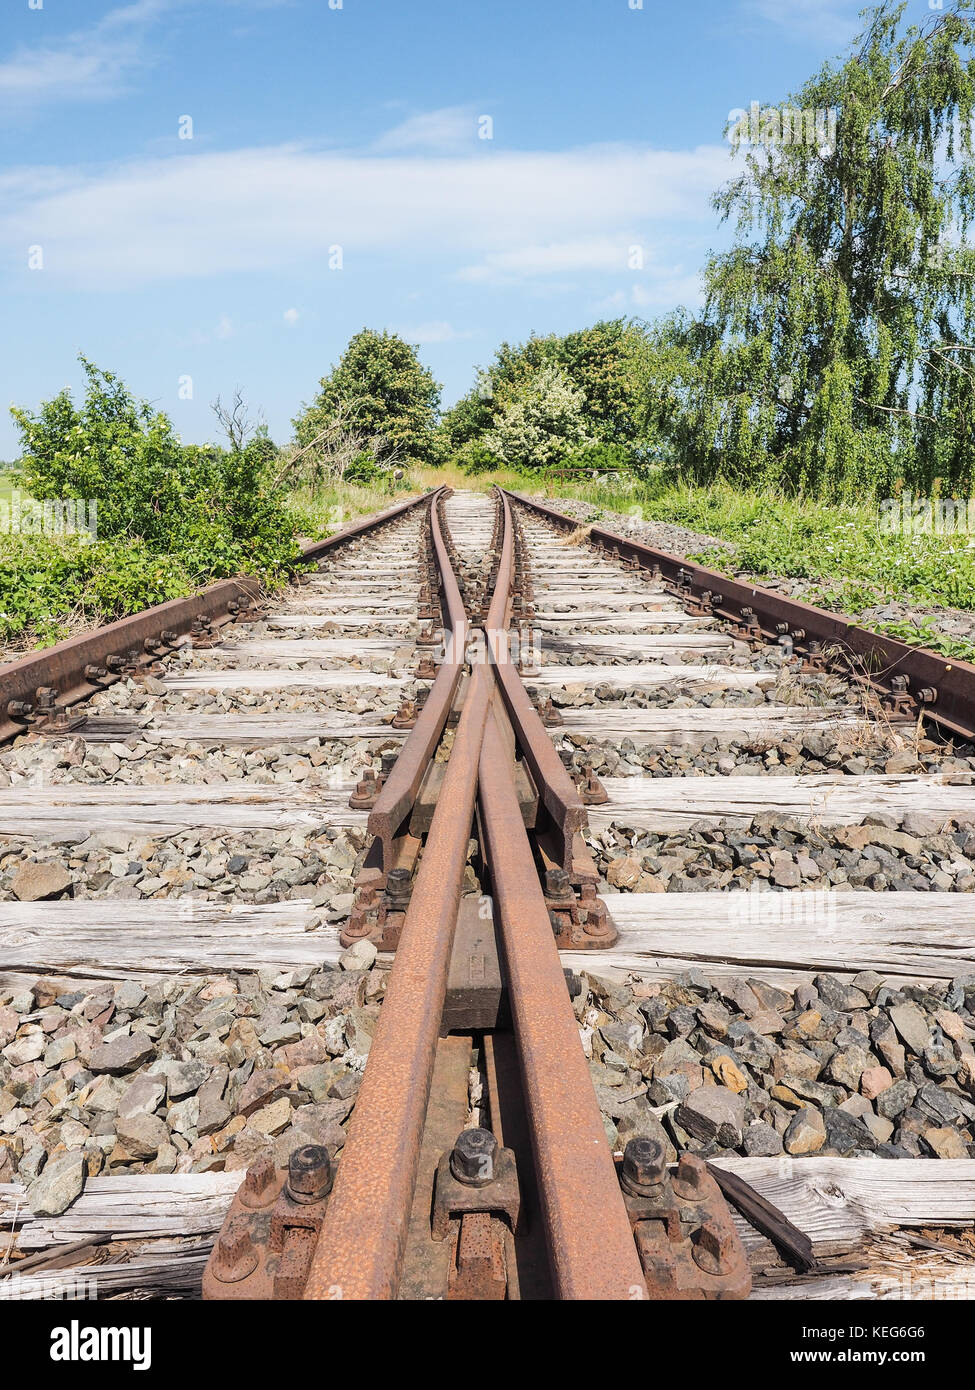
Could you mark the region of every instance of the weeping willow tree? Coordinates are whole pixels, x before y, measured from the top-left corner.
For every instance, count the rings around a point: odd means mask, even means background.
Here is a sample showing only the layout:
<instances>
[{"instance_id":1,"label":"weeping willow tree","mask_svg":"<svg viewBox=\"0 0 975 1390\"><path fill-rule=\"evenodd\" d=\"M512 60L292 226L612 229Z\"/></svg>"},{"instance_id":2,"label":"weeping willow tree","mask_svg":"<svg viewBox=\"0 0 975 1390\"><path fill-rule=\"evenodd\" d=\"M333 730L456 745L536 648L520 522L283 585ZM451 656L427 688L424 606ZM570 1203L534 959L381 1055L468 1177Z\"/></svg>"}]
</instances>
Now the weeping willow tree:
<instances>
[{"instance_id":1,"label":"weeping willow tree","mask_svg":"<svg viewBox=\"0 0 975 1390\"><path fill-rule=\"evenodd\" d=\"M705 305L699 318L678 314L651 333L653 364L647 402L647 431L665 439L687 469L703 480L718 472L820 494L889 490L900 481L916 489L958 491L971 487L975 449L975 255L965 242L975 204L975 173L971 145L975 76L973 0L958 0L954 8L933 14L925 26L903 28L904 3L864 12L865 30L842 65L828 64L780 109L753 107L730 124L728 134L737 147L737 177L713 199L717 211L737 229L733 249L710 259L705 270Z\"/></svg>"}]
</instances>

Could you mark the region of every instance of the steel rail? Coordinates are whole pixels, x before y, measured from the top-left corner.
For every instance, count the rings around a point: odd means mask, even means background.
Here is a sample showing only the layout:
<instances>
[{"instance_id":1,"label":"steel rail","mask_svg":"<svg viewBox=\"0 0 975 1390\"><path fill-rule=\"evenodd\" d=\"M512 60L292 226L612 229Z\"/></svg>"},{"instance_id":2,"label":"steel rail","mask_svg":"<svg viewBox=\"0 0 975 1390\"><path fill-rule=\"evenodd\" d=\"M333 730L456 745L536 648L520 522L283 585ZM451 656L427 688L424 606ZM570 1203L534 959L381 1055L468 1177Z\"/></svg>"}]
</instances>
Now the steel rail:
<instances>
[{"instance_id":1,"label":"steel rail","mask_svg":"<svg viewBox=\"0 0 975 1390\"><path fill-rule=\"evenodd\" d=\"M647 1289L578 1030L513 781L510 748L499 725L497 709L492 709L485 729L479 764L479 806L511 1005L513 1023L525 1090L535 1164L556 1291L561 1299L626 1300L647 1298Z\"/></svg>"},{"instance_id":2,"label":"steel rail","mask_svg":"<svg viewBox=\"0 0 975 1390\"><path fill-rule=\"evenodd\" d=\"M516 733L543 804L562 833L566 861L571 861L573 838L587 823L586 809L577 789L557 753L552 739L547 732L520 676L511 661L508 633L508 610L502 611L497 595L488 616L486 636L489 656L508 716ZM509 498L502 489L497 488L504 517L505 535L514 537ZM568 869L571 862L564 862L563 867Z\"/></svg>"},{"instance_id":3,"label":"steel rail","mask_svg":"<svg viewBox=\"0 0 975 1390\"><path fill-rule=\"evenodd\" d=\"M84 701L120 677L108 669L109 663L138 653L138 665L147 665L174 648L174 642L163 638L163 634L178 640L202 620L208 626L218 626L235 619L237 607L247 608L260 599L260 583L256 578L239 577L217 582L192 595L163 603L0 666L0 742L31 730L29 721L10 716L11 704L34 705L38 689L52 689L58 708ZM364 518L325 539L301 546L301 561L311 564L348 542L382 526L417 507L430 503L433 493L426 493ZM90 668L102 668L102 676L93 678Z\"/></svg>"},{"instance_id":4,"label":"steel rail","mask_svg":"<svg viewBox=\"0 0 975 1390\"><path fill-rule=\"evenodd\" d=\"M481 663L474 669L417 874L358 1098L306 1286L304 1298L381 1299L394 1297L402 1270L425 1116L427 1109L476 794L478 757L493 686L489 668ZM463 656L464 610L435 512L434 534L452 636L452 659ZM508 594L513 551L508 536L496 592ZM401 775L409 787L423 774L418 762ZM402 806L405 792L394 784L389 803ZM387 824L398 812L386 812Z\"/></svg>"},{"instance_id":5,"label":"steel rail","mask_svg":"<svg viewBox=\"0 0 975 1390\"><path fill-rule=\"evenodd\" d=\"M430 522L434 554L440 578L445 631L450 634L444 643L444 657L424 705L369 815L367 828L382 843L384 869L391 867L394 837L415 803L422 781L443 731L455 697L465 659L467 620L458 584L449 559L436 503L447 491L440 487L430 497Z\"/></svg>"},{"instance_id":6,"label":"steel rail","mask_svg":"<svg viewBox=\"0 0 975 1390\"><path fill-rule=\"evenodd\" d=\"M944 656L871 631L851 619L746 583L595 525L588 532L593 544L636 563L642 569L658 569L666 580L688 594L713 596L709 611L717 618L732 622L766 640L776 643L783 630L793 635L794 650L808 655L810 642L819 643L817 658L828 664L831 649L841 650L856 666L855 672L879 693L896 699L908 693L897 687L906 678L913 713L919 713L966 740L975 740L975 664ZM507 492L508 498L563 530L578 530L580 521L519 493Z\"/></svg>"}]
</instances>

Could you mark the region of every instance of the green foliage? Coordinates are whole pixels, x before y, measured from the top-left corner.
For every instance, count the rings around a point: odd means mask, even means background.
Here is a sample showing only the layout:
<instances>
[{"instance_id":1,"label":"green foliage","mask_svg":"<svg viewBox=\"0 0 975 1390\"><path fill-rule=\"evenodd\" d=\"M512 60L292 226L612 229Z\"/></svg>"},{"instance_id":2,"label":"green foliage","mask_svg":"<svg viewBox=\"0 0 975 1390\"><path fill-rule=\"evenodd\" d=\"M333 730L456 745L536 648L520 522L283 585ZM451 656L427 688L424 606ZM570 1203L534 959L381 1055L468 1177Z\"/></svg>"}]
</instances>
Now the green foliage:
<instances>
[{"instance_id":1,"label":"green foliage","mask_svg":"<svg viewBox=\"0 0 975 1390\"><path fill-rule=\"evenodd\" d=\"M419 361L416 350L394 333L364 329L352 338L343 356L328 376L321 379L319 393L294 421L297 442L305 448L335 427L337 421L362 436L375 441L374 452L379 463L396 459L435 462L436 454L435 426L441 388Z\"/></svg>"},{"instance_id":2,"label":"green foliage","mask_svg":"<svg viewBox=\"0 0 975 1390\"><path fill-rule=\"evenodd\" d=\"M602 322L562 337L533 335L522 345L501 344L490 367L479 372L476 384L443 417L441 431L447 453L481 460L476 467L485 467L484 456L465 453L465 446L481 443L494 451L499 463L508 462L508 456L497 453L497 432L508 430L511 413L538 392L533 383L545 373L546 392L555 372L579 395L580 439L624 448L635 444L639 433L639 411L646 354L646 340L640 327L621 319ZM560 461L566 454L562 435L556 432L550 451L552 461ZM534 455L539 458L547 452L535 440Z\"/></svg>"},{"instance_id":3,"label":"green foliage","mask_svg":"<svg viewBox=\"0 0 975 1390\"><path fill-rule=\"evenodd\" d=\"M61 632L68 616L109 619L188 592L214 579L250 572L273 584L296 561L296 523L272 482L277 450L262 430L241 448L225 450L216 446L182 446L167 417L133 398L118 377L81 358L87 382L84 403L77 407L66 389L34 412L13 408L23 441L22 482L34 499L82 499L97 506L97 539L12 536L5 539L3 572L0 576L0 632L10 636L25 627L45 639Z\"/></svg>"},{"instance_id":4,"label":"green foliage","mask_svg":"<svg viewBox=\"0 0 975 1390\"><path fill-rule=\"evenodd\" d=\"M190 594L197 586L186 567L175 556L155 554L142 540L119 540L91 543L81 538L50 540L37 537L10 536L0 539L0 640L9 641L28 633L44 646L68 636L72 619L110 621L141 610L153 604Z\"/></svg>"},{"instance_id":5,"label":"green foliage","mask_svg":"<svg viewBox=\"0 0 975 1390\"><path fill-rule=\"evenodd\" d=\"M572 386L565 372L556 366L546 365L526 378L517 391L510 392L492 427L483 437L483 447L504 466L527 469L543 469L561 464L573 450L590 442L586 432L583 393Z\"/></svg>"},{"instance_id":6,"label":"green foliage","mask_svg":"<svg viewBox=\"0 0 975 1390\"><path fill-rule=\"evenodd\" d=\"M699 320L679 313L651 333L644 420L648 432L666 442L671 456L702 482L721 474L825 496L863 491L888 492L900 477L922 490L972 487L974 418L975 252L963 241L975 207L975 172L969 147L975 99L975 32L968 0L930 16L925 26L901 27L906 6L886 2L867 14L867 30L841 66L826 65L787 104L806 112L837 112L836 143L760 142L745 148L742 172L714 199L721 216L736 219L736 243L729 253L712 257L705 270L705 307Z\"/></svg>"},{"instance_id":7,"label":"green foliage","mask_svg":"<svg viewBox=\"0 0 975 1390\"><path fill-rule=\"evenodd\" d=\"M84 405L77 409L67 389L42 405L36 414L14 407L12 413L22 433L24 482L35 499L74 498L95 500L99 538L124 537L142 539L152 551L181 554L191 574L203 581L240 572L274 571L293 554L293 523L271 484L271 465L278 452L262 430L241 449L181 445L168 418L143 402L137 403L117 376L81 358L87 384Z\"/></svg>"},{"instance_id":8,"label":"green foliage","mask_svg":"<svg viewBox=\"0 0 975 1390\"><path fill-rule=\"evenodd\" d=\"M968 533L942 534L924 531L891 529L883 512L870 502L859 505L819 503L796 498L784 490L759 490L721 481L700 487L661 473L646 483L610 478L559 487L559 491L584 499L602 510L626 514L639 521L664 520L726 543L707 548L689 557L723 573L799 579L809 583L803 595L810 602L852 615L895 601L975 611L975 548ZM876 628L928 646L929 625L877 620ZM963 655L964 640L950 654Z\"/></svg>"}]
</instances>

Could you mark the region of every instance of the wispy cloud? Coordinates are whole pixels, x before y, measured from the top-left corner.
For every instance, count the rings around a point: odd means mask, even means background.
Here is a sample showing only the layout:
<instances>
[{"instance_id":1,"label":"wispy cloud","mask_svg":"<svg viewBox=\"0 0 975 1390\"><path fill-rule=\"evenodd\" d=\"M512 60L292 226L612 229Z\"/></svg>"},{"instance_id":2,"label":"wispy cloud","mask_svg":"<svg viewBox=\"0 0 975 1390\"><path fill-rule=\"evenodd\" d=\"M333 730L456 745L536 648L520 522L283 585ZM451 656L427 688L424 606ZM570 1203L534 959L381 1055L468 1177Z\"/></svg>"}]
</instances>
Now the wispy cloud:
<instances>
[{"instance_id":1,"label":"wispy cloud","mask_svg":"<svg viewBox=\"0 0 975 1390\"><path fill-rule=\"evenodd\" d=\"M812 40L838 50L843 48L859 33L863 26L858 16L863 7L863 0L745 0L745 12L774 25L798 41Z\"/></svg>"},{"instance_id":2,"label":"wispy cloud","mask_svg":"<svg viewBox=\"0 0 975 1390\"><path fill-rule=\"evenodd\" d=\"M472 153L464 157L322 152L294 145L223 152L194 152L122 164L106 170L24 169L8 175L0 223L0 246L12 264L26 263L26 246L43 245L47 275L84 288L120 288L143 283L306 265L325 268L331 245L342 245L346 268L377 252L480 278L617 267L631 241L651 241L655 224L688 222L704 229L713 226L709 195L729 173L728 147L714 146L672 153L633 146L601 146L564 151Z\"/></svg>"},{"instance_id":3,"label":"wispy cloud","mask_svg":"<svg viewBox=\"0 0 975 1390\"><path fill-rule=\"evenodd\" d=\"M455 153L471 147L475 143L477 132L477 114L472 106L452 106L412 116L382 135L375 143L374 148L381 151L398 152L422 150L432 152Z\"/></svg>"},{"instance_id":4,"label":"wispy cloud","mask_svg":"<svg viewBox=\"0 0 975 1390\"><path fill-rule=\"evenodd\" d=\"M627 267L627 260L631 247L638 242L638 238L621 236L582 239L519 247L490 253L479 263L461 268L457 273L458 279L474 282L485 281L496 283L509 282L528 277L583 271L624 271Z\"/></svg>"},{"instance_id":5,"label":"wispy cloud","mask_svg":"<svg viewBox=\"0 0 975 1390\"><path fill-rule=\"evenodd\" d=\"M112 99L129 90L135 73L152 62L149 44L151 27L164 16L186 8L194 0L134 0L109 11L93 24L74 31L57 41L23 45L0 65L0 100L7 109L35 108L39 102ZM288 4L291 0L221 0L225 5L252 8L270 8Z\"/></svg>"},{"instance_id":6,"label":"wispy cloud","mask_svg":"<svg viewBox=\"0 0 975 1390\"><path fill-rule=\"evenodd\" d=\"M67 35L59 42L20 46L0 68L0 97L8 104L38 100L103 99L115 96L125 88L127 76L144 60L142 41L145 29L166 9L171 7L173 0L136 0L136 2L110 11L95 24Z\"/></svg>"}]
</instances>

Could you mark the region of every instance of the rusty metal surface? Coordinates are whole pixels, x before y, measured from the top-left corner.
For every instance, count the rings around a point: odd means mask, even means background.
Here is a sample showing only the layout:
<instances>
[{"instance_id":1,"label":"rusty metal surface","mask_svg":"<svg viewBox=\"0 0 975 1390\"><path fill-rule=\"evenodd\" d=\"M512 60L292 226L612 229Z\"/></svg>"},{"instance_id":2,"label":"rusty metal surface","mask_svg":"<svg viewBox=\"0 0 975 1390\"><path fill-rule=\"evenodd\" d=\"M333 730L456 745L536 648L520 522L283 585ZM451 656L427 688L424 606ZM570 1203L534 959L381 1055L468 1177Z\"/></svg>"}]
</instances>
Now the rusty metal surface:
<instances>
[{"instance_id":1,"label":"rusty metal surface","mask_svg":"<svg viewBox=\"0 0 975 1390\"><path fill-rule=\"evenodd\" d=\"M485 728L480 760L479 804L492 880L532 1138L540 1198L547 1232L557 1296L564 1299L630 1299L646 1297L646 1286L566 986L564 976L515 793L503 735L493 710Z\"/></svg>"},{"instance_id":2,"label":"rusty metal surface","mask_svg":"<svg viewBox=\"0 0 975 1390\"><path fill-rule=\"evenodd\" d=\"M425 703L369 815L368 830L382 845L384 868L388 868L394 837L412 808L434 752L440 739L458 689L464 658L466 635L466 617L458 586L449 559L436 505L441 489L430 498L431 511L430 520L433 548L442 588L445 626L450 632L443 660Z\"/></svg>"},{"instance_id":3,"label":"rusty metal surface","mask_svg":"<svg viewBox=\"0 0 975 1390\"><path fill-rule=\"evenodd\" d=\"M652 1300L663 1301L744 1300L751 1291L751 1273L746 1254L726 1202L704 1159L685 1152L674 1169L667 1166L663 1142L647 1137L633 1139L627 1144L620 1167L620 1185Z\"/></svg>"},{"instance_id":4,"label":"rusty metal surface","mask_svg":"<svg viewBox=\"0 0 975 1390\"><path fill-rule=\"evenodd\" d=\"M9 701L35 702L37 689L47 687L54 690L59 704L70 704L89 697L104 686L100 681L85 678L86 666L105 667L109 659L138 649L146 666L154 659L145 650L145 643L157 641L164 631L183 637L201 617L214 624L229 620L228 602L253 603L261 594L257 579L244 578L220 581L192 596L167 602L24 657L0 668L0 741L25 731L27 725L6 716Z\"/></svg>"},{"instance_id":5,"label":"rusty metal surface","mask_svg":"<svg viewBox=\"0 0 975 1390\"><path fill-rule=\"evenodd\" d=\"M432 494L428 492L394 505L378 513L371 514L330 535L325 539L302 546L302 557L309 562L315 562L337 547L405 514L415 508L429 502Z\"/></svg>"},{"instance_id":6,"label":"rusty metal surface","mask_svg":"<svg viewBox=\"0 0 975 1390\"><path fill-rule=\"evenodd\" d=\"M292 1152L289 1167L277 1167L265 1156L250 1168L235 1195L204 1272L202 1292L204 1300L230 1301L263 1299L293 1300L301 1297L318 1234L327 1209L331 1179L331 1165L327 1149L307 1144Z\"/></svg>"},{"instance_id":7,"label":"rusty metal surface","mask_svg":"<svg viewBox=\"0 0 975 1390\"><path fill-rule=\"evenodd\" d=\"M0 742L27 731L27 723L8 717L7 708L11 702L35 704L37 689L54 689L58 705L69 705L90 697L111 681L87 678L86 667L106 668L109 658L118 658L135 651L140 653L140 666L146 668L153 662L153 653L146 651L146 643L157 643L165 632L183 638L201 618L212 627L231 621L235 615L228 605L239 603L243 610L260 599L260 583L256 578L240 577L216 582L196 594L159 605L0 666ZM363 519L326 539L301 547L302 559L311 563L346 542L364 534L418 506L429 503L433 494L427 494Z\"/></svg>"},{"instance_id":8,"label":"rusty metal surface","mask_svg":"<svg viewBox=\"0 0 975 1390\"><path fill-rule=\"evenodd\" d=\"M897 639L876 634L849 619L758 586L742 583L692 562L634 541L595 525L588 532L591 542L642 568L658 569L664 579L677 586L685 575L687 595L714 595L706 610L741 627L743 634L775 642L781 634L803 633L794 643L795 652L806 655L811 641L823 649L837 649L860 672L869 677L870 686L896 700L899 679L906 679L908 700L904 713L921 713L948 731L975 740L975 665L903 643ZM520 494L509 493L510 498L562 529L577 530L579 521Z\"/></svg>"},{"instance_id":9,"label":"rusty metal surface","mask_svg":"<svg viewBox=\"0 0 975 1390\"><path fill-rule=\"evenodd\" d=\"M475 750L480 746L493 684L489 669L480 665L473 674L427 846L422 857L370 1053L304 1297L323 1300L337 1287L345 1300L395 1298L403 1263L422 1135L447 985L448 971L475 800L478 766Z\"/></svg>"},{"instance_id":10,"label":"rusty metal surface","mask_svg":"<svg viewBox=\"0 0 975 1390\"><path fill-rule=\"evenodd\" d=\"M562 835L567 860L571 853L573 835L587 824L585 808L577 788L563 765L520 676L510 660L508 625L510 605L506 606L500 583L488 614L486 637L489 657L503 696L506 709L543 804ZM504 513L506 542L510 544L512 536L510 504L507 495L499 490Z\"/></svg>"},{"instance_id":11,"label":"rusty metal surface","mask_svg":"<svg viewBox=\"0 0 975 1390\"><path fill-rule=\"evenodd\" d=\"M466 1120L468 1111L468 1084L473 1048L472 1037L455 1035L438 1042L430 1097L425 1120L403 1272L398 1291L399 1300L430 1300L446 1297L452 1256L451 1244L432 1240L431 1214L436 1173L443 1152L450 1147Z\"/></svg>"}]
</instances>

